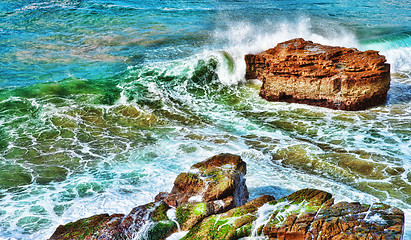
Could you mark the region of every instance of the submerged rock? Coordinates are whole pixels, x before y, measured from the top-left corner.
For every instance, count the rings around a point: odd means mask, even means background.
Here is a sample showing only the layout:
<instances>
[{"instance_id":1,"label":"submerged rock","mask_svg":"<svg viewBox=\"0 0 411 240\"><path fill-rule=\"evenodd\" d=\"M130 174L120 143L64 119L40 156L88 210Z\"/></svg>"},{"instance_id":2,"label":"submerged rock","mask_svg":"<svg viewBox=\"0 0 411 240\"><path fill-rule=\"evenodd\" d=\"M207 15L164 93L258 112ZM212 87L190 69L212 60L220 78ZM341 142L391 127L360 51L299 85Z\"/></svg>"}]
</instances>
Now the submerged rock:
<instances>
[{"instance_id":1,"label":"submerged rock","mask_svg":"<svg viewBox=\"0 0 411 240\"><path fill-rule=\"evenodd\" d=\"M269 101L277 101L301 103L343 110L360 110L384 103L390 86L390 67L384 56L380 55L375 51L367 51L363 52L353 48L333 47L318 44L300 38L279 43L276 47L255 55L250 54L245 56L246 66L246 79L260 79L263 83L259 95Z\"/></svg>"}]
</instances>

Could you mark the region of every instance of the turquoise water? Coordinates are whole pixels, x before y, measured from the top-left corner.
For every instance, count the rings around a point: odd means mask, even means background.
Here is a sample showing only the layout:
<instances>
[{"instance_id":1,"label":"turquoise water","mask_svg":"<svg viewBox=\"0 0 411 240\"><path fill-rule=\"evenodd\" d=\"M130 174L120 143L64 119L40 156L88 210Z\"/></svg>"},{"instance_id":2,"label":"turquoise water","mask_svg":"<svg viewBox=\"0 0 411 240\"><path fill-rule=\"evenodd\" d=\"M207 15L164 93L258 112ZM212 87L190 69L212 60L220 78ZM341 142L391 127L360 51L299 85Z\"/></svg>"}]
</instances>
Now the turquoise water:
<instances>
[{"instance_id":1,"label":"turquoise water","mask_svg":"<svg viewBox=\"0 0 411 240\"><path fill-rule=\"evenodd\" d=\"M240 154L248 164L247 183L252 198L267 193L280 197L298 189L311 187L329 191L339 200L358 201L366 203L381 201L404 209L407 219L405 240L411 235L411 5L409 1L194 1L79 1L1 1L0 8L0 239L47 239L58 225L100 213L127 213L135 206L152 201L158 192L170 190L176 176L197 162L222 152ZM243 54L259 52L296 36L324 44L379 50L391 65L391 86L386 104L365 111L345 112L294 104L266 102L258 97L259 81L245 81Z\"/></svg>"}]
</instances>

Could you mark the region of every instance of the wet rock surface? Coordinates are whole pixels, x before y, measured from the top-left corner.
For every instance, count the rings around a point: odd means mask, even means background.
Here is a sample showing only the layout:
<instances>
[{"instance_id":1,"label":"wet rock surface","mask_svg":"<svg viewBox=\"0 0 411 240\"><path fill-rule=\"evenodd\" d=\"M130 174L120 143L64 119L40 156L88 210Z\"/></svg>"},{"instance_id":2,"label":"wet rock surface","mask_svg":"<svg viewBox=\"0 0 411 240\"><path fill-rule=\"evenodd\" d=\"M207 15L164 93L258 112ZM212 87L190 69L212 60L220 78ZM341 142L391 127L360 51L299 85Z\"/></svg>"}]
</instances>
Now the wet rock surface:
<instances>
[{"instance_id":1,"label":"wet rock surface","mask_svg":"<svg viewBox=\"0 0 411 240\"><path fill-rule=\"evenodd\" d=\"M193 165L188 173L182 173L178 175L174 183L174 186L169 195L164 200L169 206L177 206L183 203L190 202L209 202L219 200L223 200L227 198L232 197L238 201L237 206L244 204L248 199L248 193L243 176L246 174L246 164L241 160L240 156L229 154L222 154L211 157L211 158Z\"/></svg>"},{"instance_id":2,"label":"wet rock surface","mask_svg":"<svg viewBox=\"0 0 411 240\"><path fill-rule=\"evenodd\" d=\"M403 233L404 215L402 211L384 204L378 203L371 205L367 205L356 202L342 202L335 204L330 194L319 190L311 189L304 189L294 193L289 196L279 200L273 207L273 210L269 220L263 227L263 233L271 239L303 239L307 240L332 239L400 239Z\"/></svg>"},{"instance_id":3,"label":"wet rock surface","mask_svg":"<svg viewBox=\"0 0 411 240\"><path fill-rule=\"evenodd\" d=\"M187 240L192 239L198 240L203 239L237 239L250 236L252 232L254 222L257 218L257 212L260 207L271 201L275 201L274 197L268 195L264 195L242 206L232 209L225 213L213 215L205 219L200 223L196 225L187 233L183 239Z\"/></svg>"},{"instance_id":4,"label":"wet rock surface","mask_svg":"<svg viewBox=\"0 0 411 240\"><path fill-rule=\"evenodd\" d=\"M149 239L163 239L177 229L177 224L167 217L167 210L171 208L163 202L155 202L135 207L128 215L120 214L115 214L111 215L105 214L97 215L64 225L59 226L49 240L90 239L108 240L125 239L141 239L149 237Z\"/></svg>"},{"instance_id":5,"label":"wet rock surface","mask_svg":"<svg viewBox=\"0 0 411 240\"><path fill-rule=\"evenodd\" d=\"M369 205L362 204L355 202L341 202L335 204L331 194L320 190L312 189L304 189L277 200L272 196L264 195L247 203L248 193L243 176L246 172L246 165L239 156L230 154L220 154L192 166L189 172L180 174L176 179L171 193L159 193L154 202L136 207L128 214L101 214L59 226L50 239L98 239L102 240L117 239L140 239L161 240L178 231L188 231L181 239L256 239L263 236L270 239L316 240L335 239L401 239L403 233L404 219L404 213L399 209L380 203Z\"/></svg>"},{"instance_id":6,"label":"wet rock surface","mask_svg":"<svg viewBox=\"0 0 411 240\"><path fill-rule=\"evenodd\" d=\"M188 173L182 173L178 175L174 183L174 186L170 193L164 198L164 202L171 206L176 207L176 212L177 218L182 230L188 230L207 216L218 213L225 212L232 208L240 206L246 203L248 199L248 191L245 182L244 176L246 173L246 164L239 156L231 154L221 154L212 157L202 162L193 165Z\"/></svg>"},{"instance_id":7,"label":"wet rock surface","mask_svg":"<svg viewBox=\"0 0 411 240\"><path fill-rule=\"evenodd\" d=\"M246 66L246 79L260 79L263 83L260 92L260 96L269 101L279 101L295 103L301 103L343 110L361 110L384 103L390 86L390 67L384 56L380 55L375 51L361 51L351 48L325 46L298 38L278 44L276 47L255 55L251 54L245 56Z\"/></svg>"}]
</instances>

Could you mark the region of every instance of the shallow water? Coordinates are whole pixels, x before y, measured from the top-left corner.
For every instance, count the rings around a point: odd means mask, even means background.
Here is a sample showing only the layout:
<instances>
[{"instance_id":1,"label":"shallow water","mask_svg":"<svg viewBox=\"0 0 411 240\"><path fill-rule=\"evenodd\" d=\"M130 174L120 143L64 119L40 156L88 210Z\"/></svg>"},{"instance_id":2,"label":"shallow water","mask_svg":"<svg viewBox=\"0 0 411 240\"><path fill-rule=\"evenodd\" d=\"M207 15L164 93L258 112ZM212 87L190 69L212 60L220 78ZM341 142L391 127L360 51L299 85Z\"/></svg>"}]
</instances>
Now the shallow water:
<instances>
[{"instance_id":1,"label":"shallow water","mask_svg":"<svg viewBox=\"0 0 411 240\"><path fill-rule=\"evenodd\" d=\"M47 239L58 225L100 213L127 213L135 206L151 201L159 191L169 191L176 176L194 163L222 152L238 153L248 163L247 182L252 198L270 193L277 198L306 187L322 189L332 193L337 199L367 203L380 201L404 209L406 213L406 238L411 236L410 220L411 214L411 47L410 4L406 1L357 2L327 1L164 1L22 1L0 1L0 166L0 239ZM296 36L324 44L379 50L391 65L391 87L386 105L359 112L344 112L303 105L267 102L258 96L259 82L244 80L245 65L243 54L259 52Z\"/></svg>"}]
</instances>

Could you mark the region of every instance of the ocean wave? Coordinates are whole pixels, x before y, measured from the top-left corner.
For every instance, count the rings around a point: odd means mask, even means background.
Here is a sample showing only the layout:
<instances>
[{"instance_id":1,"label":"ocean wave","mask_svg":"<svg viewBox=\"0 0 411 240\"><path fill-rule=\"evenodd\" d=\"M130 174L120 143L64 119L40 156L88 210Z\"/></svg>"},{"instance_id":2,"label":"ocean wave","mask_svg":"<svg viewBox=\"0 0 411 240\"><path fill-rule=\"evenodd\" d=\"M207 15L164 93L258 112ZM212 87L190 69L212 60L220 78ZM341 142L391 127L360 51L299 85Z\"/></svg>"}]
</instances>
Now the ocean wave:
<instances>
[{"instance_id":1,"label":"ocean wave","mask_svg":"<svg viewBox=\"0 0 411 240\"><path fill-rule=\"evenodd\" d=\"M339 25L313 21L310 17L302 16L294 21L282 20L284 21L268 21L258 24L247 22L227 22L226 25L214 31L214 38L215 44L223 49L229 54L234 61L235 68L233 74L228 74L222 70L219 73L223 83L232 85L244 82L245 70L244 54L261 52L274 47L279 43L294 38L303 38L318 43L329 45L349 47L358 47L359 44L355 34L348 29Z\"/></svg>"},{"instance_id":2,"label":"ocean wave","mask_svg":"<svg viewBox=\"0 0 411 240\"><path fill-rule=\"evenodd\" d=\"M386 55L387 61L391 66L391 73L406 74L411 80L411 33L403 32L399 32L394 34L390 34L387 36L382 36L365 43L361 45L361 48L365 50L371 49L372 50L376 50L381 52L381 54Z\"/></svg>"},{"instance_id":3,"label":"ocean wave","mask_svg":"<svg viewBox=\"0 0 411 240\"><path fill-rule=\"evenodd\" d=\"M391 64L391 72L394 73L399 73L403 72L409 74L411 71L411 47L401 47L399 48L386 50L381 53L387 57L387 62Z\"/></svg>"}]
</instances>

